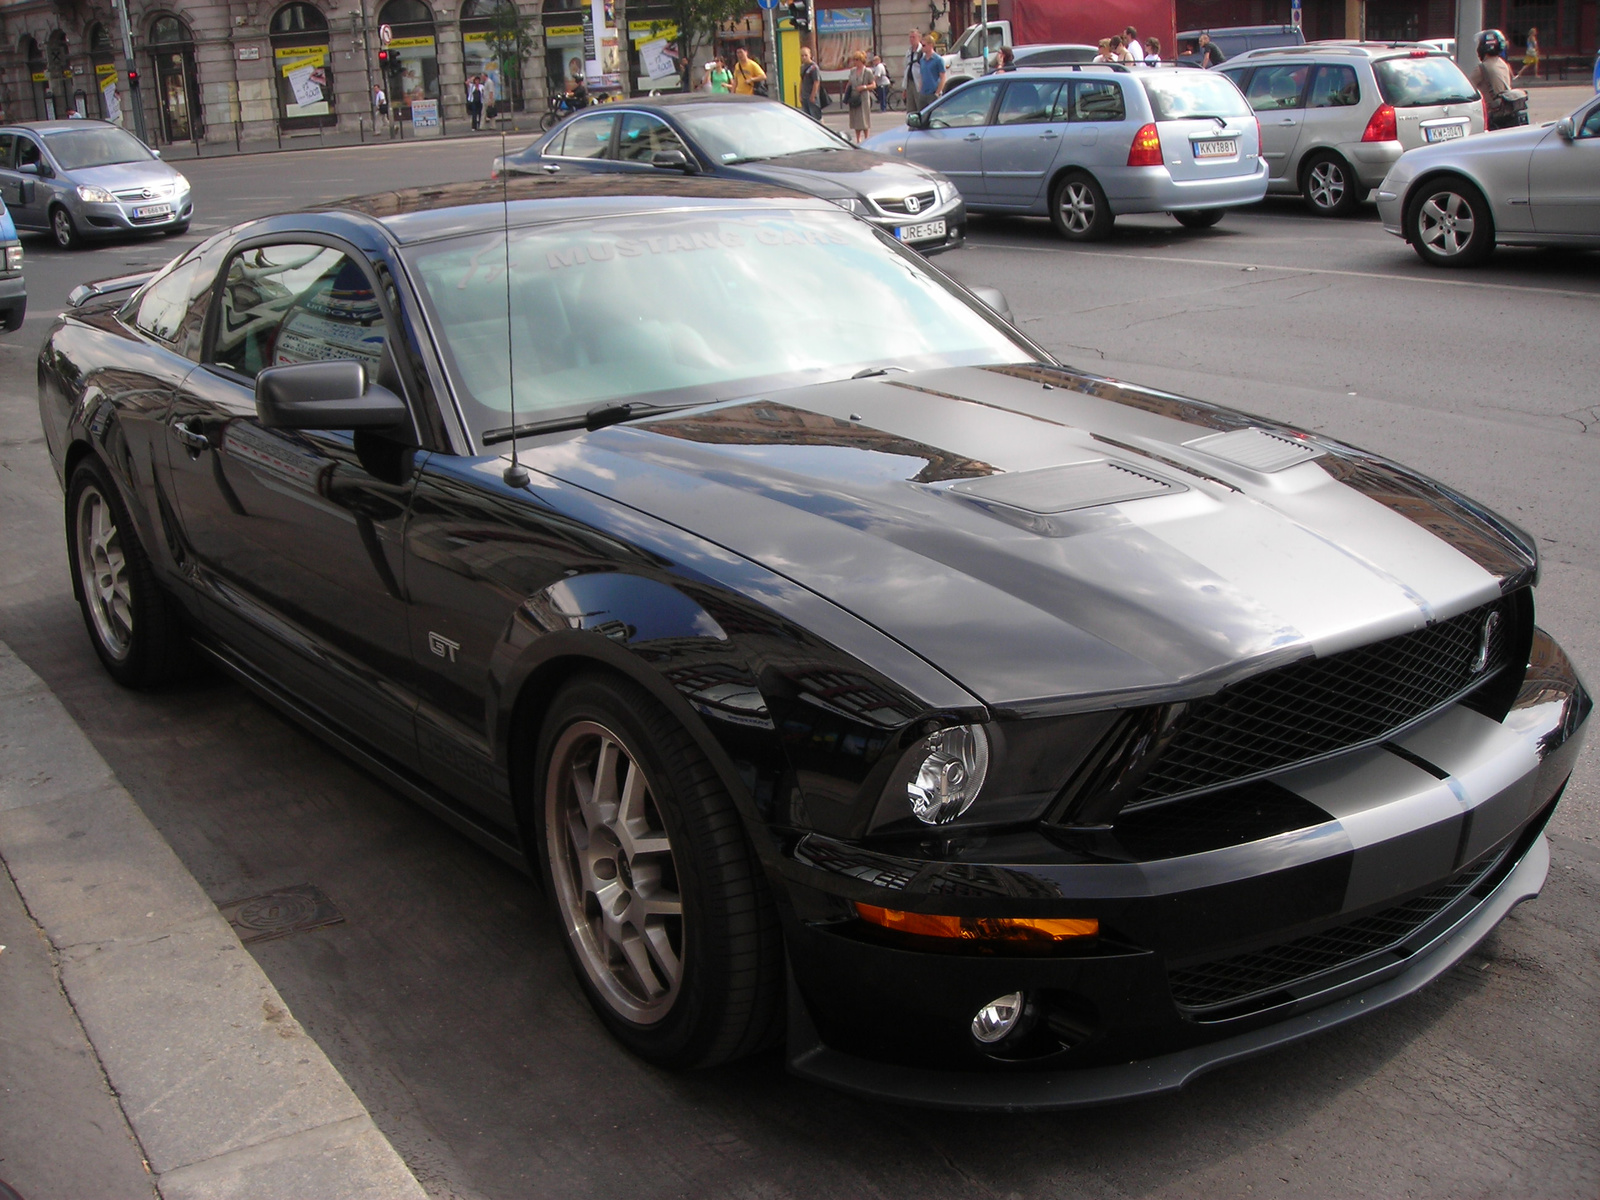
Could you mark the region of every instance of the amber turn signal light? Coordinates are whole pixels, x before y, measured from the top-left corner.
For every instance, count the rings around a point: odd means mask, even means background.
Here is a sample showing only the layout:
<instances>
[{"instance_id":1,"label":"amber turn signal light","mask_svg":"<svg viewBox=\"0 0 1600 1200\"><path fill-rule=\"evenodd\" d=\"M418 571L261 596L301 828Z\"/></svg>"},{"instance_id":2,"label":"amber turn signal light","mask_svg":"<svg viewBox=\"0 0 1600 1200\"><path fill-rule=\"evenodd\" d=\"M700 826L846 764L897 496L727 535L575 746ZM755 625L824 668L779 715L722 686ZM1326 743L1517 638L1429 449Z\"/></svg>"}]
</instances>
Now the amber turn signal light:
<instances>
[{"instance_id":1,"label":"amber turn signal light","mask_svg":"<svg viewBox=\"0 0 1600 1200\"><path fill-rule=\"evenodd\" d=\"M855 909L862 919L885 928L923 936L988 941L1023 942L1056 942L1095 937L1099 931L1098 918L1000 918L948 916L899 911L856 902Z\"/></svg>"}]
</instances>

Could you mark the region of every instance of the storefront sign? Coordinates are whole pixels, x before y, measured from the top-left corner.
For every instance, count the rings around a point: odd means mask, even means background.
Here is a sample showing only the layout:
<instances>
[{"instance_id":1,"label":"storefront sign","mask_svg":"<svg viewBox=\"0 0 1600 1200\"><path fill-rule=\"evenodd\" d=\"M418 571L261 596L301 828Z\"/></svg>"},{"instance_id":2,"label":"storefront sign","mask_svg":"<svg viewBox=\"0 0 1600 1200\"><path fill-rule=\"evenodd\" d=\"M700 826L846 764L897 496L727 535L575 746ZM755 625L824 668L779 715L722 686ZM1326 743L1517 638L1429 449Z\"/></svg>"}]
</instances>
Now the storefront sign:
<instances>
[{"instance_id":1,"label":"storefront sign","mask_svg":"<svg viewBox=\"0 0 1600 1200\"><path fill-rule=\"evenodd\" d=\"M237 58L241 61L256 61L260 59L260 47L253 45L242 45L237 47Z\"/></svg>"},{"instance_id":2,"label":"storefront sign","mask_svg":"<svg viewBox=\"0 0 1600 1200\"><path fill-rule=\"evenodd\" d=\"M414 129L437 128L439 125L438 100L412 100L410 104L411 121Z\"/></svg>"},{"instance_id":3,"label":"storefront sign","mask_svg":"<svg viewBox=\"0 0 1600 1200\"><path fill-rule=\"evenodd\" d=\"M95 73L100 84L102 87L108 78L115 78L117 74L117 69L114 64L108 63L97 63L95 66Z\"/></svg>"},{"instance_id":4,"label":"storefront sign","mask_svg":"<svg viewBox=\"0 0 1600 1200\"><path fill-rule=\"evenodd\" d=\"M31 76L32 82L37 83L48 83L48 73L41 71L34 71Z\"/></svg>"},{"instance_id":5,"label":"storefront sign","mask_svg":"<svg viewBox=\"0 0 1600 1200\"><path fill-rule=\"evenodd\" d=\"M832 33L863 32L872 30L872 8L857 8L823 9L816 9L817 29L819 34Z\"/></svg>"},{"instance_id":6,"label":"storefront sign","mask_svg":"<svg viewBox=\"0 0 1600 1200\"><path fill-rule=\"evenodd\" d=\"M562 39L577 38L582 39L585 27L579 25L559 26L547 27L544 32L547 40L558 38Z\"/></svg>"},{"instance_id":7,"label":"storefront sign","mask_svg":"<svg viewBox=\"0 0 1600 1200\"><path fill-rule=\"evenodd\" d=\"M435 42L434 36L412 36L414 37L392 38L389 44L391 49L399 50L419 48L433 49Z\"/></svg>"}]
</instances>

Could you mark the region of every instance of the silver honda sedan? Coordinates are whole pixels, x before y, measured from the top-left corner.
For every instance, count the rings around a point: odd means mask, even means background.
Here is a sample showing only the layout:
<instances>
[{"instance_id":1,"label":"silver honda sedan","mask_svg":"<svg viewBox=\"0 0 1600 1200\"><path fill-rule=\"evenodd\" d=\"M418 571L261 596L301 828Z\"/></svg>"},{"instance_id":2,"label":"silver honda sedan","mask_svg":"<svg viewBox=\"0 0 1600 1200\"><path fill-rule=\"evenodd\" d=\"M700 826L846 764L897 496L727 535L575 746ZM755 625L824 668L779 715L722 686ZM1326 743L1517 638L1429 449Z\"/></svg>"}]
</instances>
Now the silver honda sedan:
<instances>
[{"instance_id":1,"label":"silver honda sedan","mask_svg":"<svg viewBox=\"0 0 1600 1200\"><path fill-rule=\"evenodd\" d=\"M98 120L68 119L0 127L0 193L19 230L48 232L62 249L74 248L86 237L147 230L175 235L187 232L194 211L189 182L185 176L160 160L158 154L119 126Z\"/></svg>"},{"instance_id":2,"label":"silver honda sedan","mask_svg":"<svg viewBox=\"0 0 1600 1200\"><path fill-rule=\"evenodd\" d=\"M1394 165L1378 190L1378 209L1386 230L1405 239L1428 265L1469 266L1483 261L1497 244L1600 247L1600 96L1595 96L1557 122L1536 127L1513 128L1407 151Z\"/></svg>"}]
</instances>

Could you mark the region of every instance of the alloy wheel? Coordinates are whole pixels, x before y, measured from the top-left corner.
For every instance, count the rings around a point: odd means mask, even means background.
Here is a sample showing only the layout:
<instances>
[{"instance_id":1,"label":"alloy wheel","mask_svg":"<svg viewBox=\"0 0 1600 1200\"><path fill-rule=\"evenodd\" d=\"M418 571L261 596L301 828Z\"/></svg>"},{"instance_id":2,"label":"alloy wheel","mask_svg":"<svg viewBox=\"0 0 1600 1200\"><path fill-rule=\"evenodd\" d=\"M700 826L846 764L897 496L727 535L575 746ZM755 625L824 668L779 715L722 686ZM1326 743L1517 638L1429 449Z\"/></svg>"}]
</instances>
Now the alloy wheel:
<instances>
[{"instance_id":1,"label":"alloy wheel","mask_svg":"<svg viewBox=\"0 0 1600 1200\"><path fill-rule=\"evenodd\" d=\"M1092 189L1086 182L1075 180L1066 183L1062 188L1060 202L1063 223L1071 233L1080 234L1087 232L1095 221L1097 207Z\"/></svg>"},{"instance_id":2,"label":"alloy wheel","mask_svg":"<svg viewBox=\"0 0 1600 1200\"><path fill-rule=\"evenodd\" d=\"M76 517L76 546L80 576L96 632L106 652L119 661L126 657L132 645L134 626L132 595L127 560L121 545L121 537L110 506L98 488L92 485L81 490Z\"/></svg>"},{"instance_id":3,"label":"alloy wheel","mask_svg":"<svg viewBox=\"0 0 1600 1200\"><path fill-rule=\"evenodd\" d=\"M545 792L547 849L560 916L591 982L616 1014L639 1025L655 1024L667 1015L679 995L684 961L684 919L673 849L644 769L617 734L595 721L577 721L564 730L552 750Z\"/></svg>"},{"instance_id":4,"label":"alloy wheel","mask_svg":"<svg viewBox=\"0 0 1600 1200\"><path fill-rule=\"evenodd\" d=\"M1311 200L1317 208L1326 211L1338 208L1343 200L1348 186L1342 168L1330 159L1315 163L1309 174L1307 187Z\"/></svg>"},{"instance_id":5,"label":"alloy wheel","mask_svg":"<svg viewBox=\"0 0 1600 1200\"><path fill-rule=\"evenodd\" d=\"M51 215L51 227L52 233L59 247L63 249L70 249L76 244L76 231L69 213L65 209L57 207Z\"/></svg>"},{"instance_id":6,"label":"alloy wheel","mask_svg":"<svg viewBox=\"0 0 1600 1200\"><path fill-rule=\"evenodd\" d=\"M1472 243L1475 230L1475 222L1473 210L1469 202L1457 192L1446 190L1427 197L1418 209L1418 236L1422 243L1442 258L1453 258L1465 252Z\"/></svg>"}]
</instances>

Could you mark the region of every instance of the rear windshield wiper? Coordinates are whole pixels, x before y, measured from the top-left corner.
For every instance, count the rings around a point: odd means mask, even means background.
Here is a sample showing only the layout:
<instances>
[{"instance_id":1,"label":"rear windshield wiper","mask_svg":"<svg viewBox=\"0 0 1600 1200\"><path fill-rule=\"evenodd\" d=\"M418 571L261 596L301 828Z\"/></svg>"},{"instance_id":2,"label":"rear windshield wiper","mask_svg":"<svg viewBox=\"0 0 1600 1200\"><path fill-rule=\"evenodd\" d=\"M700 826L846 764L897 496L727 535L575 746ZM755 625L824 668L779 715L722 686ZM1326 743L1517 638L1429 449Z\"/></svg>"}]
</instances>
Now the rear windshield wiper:
<instances>
[{"instance_id":1,"label":"rear windshield wiper","mask_svg":"<svg viewBox=\"0 0 1600 1200\"><path fill-rule=\"evenodd\" d=\"M596 430L619 423L691 406L687 404L667 405L652 405L636 403L626 403L618 405L603 405L592 408L583 413L545 419L486 431L481 440L486 445L501 443L517 438L555 432L578 430Z\"/></svg>"}]
</instances>

